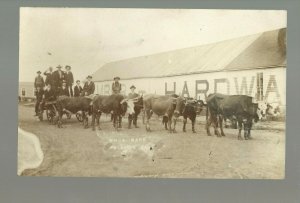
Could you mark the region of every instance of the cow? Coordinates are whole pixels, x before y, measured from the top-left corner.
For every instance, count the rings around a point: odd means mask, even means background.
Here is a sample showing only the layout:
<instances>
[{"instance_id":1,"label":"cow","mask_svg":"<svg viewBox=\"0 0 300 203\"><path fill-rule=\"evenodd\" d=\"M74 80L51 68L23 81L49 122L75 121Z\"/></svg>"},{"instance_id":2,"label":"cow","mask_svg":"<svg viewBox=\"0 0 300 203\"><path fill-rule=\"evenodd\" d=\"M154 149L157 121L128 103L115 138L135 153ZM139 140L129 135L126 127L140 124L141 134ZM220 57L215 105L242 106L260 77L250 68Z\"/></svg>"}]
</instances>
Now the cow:
<instances>
[{"instance_id":1,"label":"cow","mask_svg":"<svg viewBox=\"0 0 300 203\"><path fill-rule=\"evenodd\" d=\"M58 115L58 120L57 124L60 129L62 126L62 115L65 113L71 114L75 114L79 111L83 112L82 113L82 116L84 128L88 128L88 115L92 114L91 113L91 105L92 98L88 97L75 97L59 96L57 100L56 104Z\"/></svg>"},{"instance_id":2,"label":"cow","mask_svg":"<svg viewBox=\"0 0 300 203\"><path fill-rule=\"evenodd\" d=\"M206 127L207 135L210 136L210 125L213 124L214 129L215 133L218 137L225 136L223 129L223 122L224 118L232 119L236 118L238 125L239 130L238 137L239 141L241 138L241 134L242 126L244 126L244 136L245 140L250 139L250 133L252 126L252 120L254 119L256 123L259 119L258 114L259 109L258 104L252 103L252 97L244 95L225 95L216 93L214 94L210 94L206 100L207 104L206 121L207 119ZM218 125L221 130L221 135L218 129Z\"/></svg>"},{"instance_id":3,"label":"cow","mask_svg":"<svg viewBox=\"0 0 300 203\"><path fill-rule=\"evenodd\" d=\"M92 102L92 130L95 130L95 122L96 118L97 120L98 129L101 130L100 123L100 118L102 113L108 114L112 114L113 120L113 125L115 129L121 128L122 116L124 116L126 112L130 113L134 113L134 104L132 100L126 99L123 95L119 94L115 94L111 95L99 95L95 96Z\"/></svg>"},{"instance_id":4,"label":"cow","mask_svg":"<svg viewBox=\"0 0 300 203\"><path fill-rule=\"evenodd\" d=\"M193 133L196 133L195 128L195 123L197 114L199 115L203 109L204 103L202 100L196 100L192 98L187 98L183 99L178 99L176 104L176 108L174 112L174 116L177 118L182 115L184 119L183 120L183 132L186 132L186 128L187 118L189 118L192 122L192 129Z\"/></svg>"},{"instance_id":5,"label":"cow","mask_svg":"<svg viewBox=\"0 0 300 203\"><path fill-rule=\"evenodd\" d=\"M179 96L175 95L162 95L148 94L150 95L145 95L143 99L143 103L144 113L146 117L146 131L149 132L151 131L149 121L153 113L157 114L159 116L163 116L163 123L165 123L165 128L169 130L170 133L174 133L176 132L175 128L176 124L176 119L173 119L174 109L175 111L177 101L178 101ZM172 118L173 120L173 128L172 125Z\"/></svg>"}]
</instances>

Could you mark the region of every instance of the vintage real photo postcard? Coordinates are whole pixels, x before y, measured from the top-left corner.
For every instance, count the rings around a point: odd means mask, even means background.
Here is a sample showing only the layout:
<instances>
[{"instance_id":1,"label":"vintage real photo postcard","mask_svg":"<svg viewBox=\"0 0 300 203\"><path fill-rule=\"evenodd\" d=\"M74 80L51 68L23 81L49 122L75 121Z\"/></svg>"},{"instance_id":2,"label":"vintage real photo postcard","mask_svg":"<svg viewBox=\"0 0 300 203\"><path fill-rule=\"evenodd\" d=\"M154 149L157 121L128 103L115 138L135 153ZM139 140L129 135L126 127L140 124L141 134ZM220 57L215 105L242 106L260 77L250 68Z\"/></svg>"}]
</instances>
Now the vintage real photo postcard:
<instances>
[{"instance_id":1,"label":"vintage real photo postcard","mask_svg":"<svg viewBox=\"0 0 300 203\"><path fill-rule=\"evenodd\" d=\"M286 101L286 48L287 12L282 10L237 10L161 9L89 8L25 8L20 8L18 119L18 175L25 176L116 177L180 178L219 179L285 179Z\"/></svg>"}]
</instances>

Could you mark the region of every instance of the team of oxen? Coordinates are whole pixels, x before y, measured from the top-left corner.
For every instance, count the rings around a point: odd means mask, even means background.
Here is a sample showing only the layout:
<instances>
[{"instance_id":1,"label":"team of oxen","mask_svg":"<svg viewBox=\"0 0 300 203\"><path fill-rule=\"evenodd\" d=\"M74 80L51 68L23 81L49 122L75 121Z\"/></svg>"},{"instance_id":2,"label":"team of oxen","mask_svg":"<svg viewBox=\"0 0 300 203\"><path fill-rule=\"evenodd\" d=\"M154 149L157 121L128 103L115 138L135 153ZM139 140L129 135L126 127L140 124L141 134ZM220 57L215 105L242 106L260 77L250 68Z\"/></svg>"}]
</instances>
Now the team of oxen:
<instances>
[{"instance_id":1,"label":"team of oxen","mask_svg":"<svg viewBox=\"0 0 300 203\"><path fill-rule=\"evenodd\" d=\"M176 133L176 123L179 117L183 116L183 131L186 132L186 125L188 117L192 123L192 130L195 134L195 124L197 115L199 115L203 109L206 109L206 127L207 135L211 136L210 127L213 126L215 135L219 137L225 136L223 129L223 122L229 120L237 124L238 131L238 139L242 139L241 134L242 128L244 128L244 137L246 140L251 138L251 130L253 121L256 122L262 117L263 112L257 103L253 103L252 97L244 95L225 95L216 93L208 95L206 99L206 104L201 100L197 100L190 98L186 98L175 94L169 95L158 95L154 94L142 95L133 99L129 99L120 94L106 95L94 95L86 97L66 97L62 96L57 99L56 104L56 119L58 127L62 127L62 118L63 114L74 114L81 112L84 128L88 128L88 116L92 116L91 126L94 131L96 127L101 131L100 118L102 114L111 114L114 128L117 130L122 127L122 118L127 113L137 117L143 111L143 122L146 128L146 131L150 132L150 119L153 113L162 117L162 122L166 130L172 133Z\"/></svg>"}]
</instances>

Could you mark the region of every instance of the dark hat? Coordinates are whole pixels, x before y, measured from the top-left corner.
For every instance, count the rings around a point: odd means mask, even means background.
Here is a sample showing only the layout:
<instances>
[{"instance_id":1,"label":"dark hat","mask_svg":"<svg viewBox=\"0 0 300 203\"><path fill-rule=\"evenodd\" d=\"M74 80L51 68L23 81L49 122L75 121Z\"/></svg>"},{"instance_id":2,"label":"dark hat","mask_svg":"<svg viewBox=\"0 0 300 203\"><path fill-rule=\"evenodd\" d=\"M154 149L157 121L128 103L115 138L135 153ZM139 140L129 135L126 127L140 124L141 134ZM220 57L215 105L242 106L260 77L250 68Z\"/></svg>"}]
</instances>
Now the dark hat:
<instances>
[{"instance_id":1,"label":"dark hat","mask_svg":"<svg viewBox=\"0 0 300 203\"><path fill-rule=\"evenodd\" d=\"M41 71L37 71L37 73L41 73Z\"/></svg>"},{"instance_id":2,"label":"dark hat","mask_svg":"<svg viewBox=\"0 0 300 203\"><path fill-rule=\"evenodd\" d=\"M137 88L133 85L129 88L131 89L135 89Z\"/></svg>"},{"instance_id":3,"label":"dark hat","mask_svg":"<svg viewBox=\"0 0 300 203\"><path fill-rule=\"evenodd\" d=\"M76 80L76 84L78 82L80 82L80 80Z\"/></svg>"},{"instance_id":4,"label":"dark hat","mask_svg":"<svg viewBox=\"0 0 300 203\"><path fill-rule=\"evenodd\" d=\"M92 76L90 75L88 75L87 78L92 78Z\"/></svg>"},{"instance_id":5,"label":"dark hat","mask_svg":"<svg viewBox=\"0 0 300 203\"><path fill-rule=\"evenodd\" d=\"M119 81L120 79L120 77L116 76L118 77L114 77L114 80L118 79Z\"/></svg>"},{"instance_id":6,"label":"dark hat","mask_svg":"<svg viewBox=\"0 0 300 203\"><path fill-rule=\"evenodd\" d=\"M72 66L67 65L66 64L65 69L69 69L70 71L71 67Z\"/></svg>"},{"instance_id":7,"label":"dark hat","mask_svg":"<svg viewBox=\"0 0 300 203\"><path fill-rule=\"evenodd\" d=\"M62 68L61 65L59 65L55 68Z\"/></svg>"}]
</instances>

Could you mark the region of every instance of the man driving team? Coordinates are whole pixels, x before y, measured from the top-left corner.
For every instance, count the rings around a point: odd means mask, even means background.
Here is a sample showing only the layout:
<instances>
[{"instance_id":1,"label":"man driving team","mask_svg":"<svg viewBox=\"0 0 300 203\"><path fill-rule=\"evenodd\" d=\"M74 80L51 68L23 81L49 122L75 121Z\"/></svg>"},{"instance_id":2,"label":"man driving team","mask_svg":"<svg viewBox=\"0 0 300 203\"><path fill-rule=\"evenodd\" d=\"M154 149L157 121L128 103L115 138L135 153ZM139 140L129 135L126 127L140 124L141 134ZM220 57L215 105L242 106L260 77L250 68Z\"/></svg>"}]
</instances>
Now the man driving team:
<instances>
[{"instance_id":1,"label":"man driving team","mask_svg":"<svg viewBox=\"0 0 300 203\"><path fill-rule=\"evenodd\" d=\"M128 127L130 130L132 122L133 120L133 125L137 128L138 128L137 123L137 116L134 112L133 114L129 114L128 119ZM133 99L139 97L139 94L135 93L135 90L136 88L133 84L130 88L131 92L128 95L128 99Z\"/></svg>"}]
</instances>

